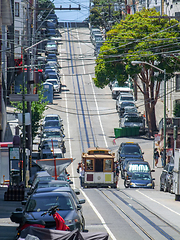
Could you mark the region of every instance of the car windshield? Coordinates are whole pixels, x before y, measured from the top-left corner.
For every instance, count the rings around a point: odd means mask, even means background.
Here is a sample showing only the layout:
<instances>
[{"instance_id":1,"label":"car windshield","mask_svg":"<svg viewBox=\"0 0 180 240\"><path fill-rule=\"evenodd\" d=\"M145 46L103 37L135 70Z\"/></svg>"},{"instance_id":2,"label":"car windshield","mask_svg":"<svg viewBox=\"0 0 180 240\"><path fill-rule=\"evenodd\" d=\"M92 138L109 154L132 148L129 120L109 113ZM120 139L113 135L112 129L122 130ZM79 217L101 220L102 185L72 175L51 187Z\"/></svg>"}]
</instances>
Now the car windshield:
<instances>
[{"instance_id":1,"label":"car windshield","mask_svg":"<svg viewBox=\"0 0 180 240\"><path fill-rule=\"evenodd\" d=\"M54 127L59 127L60 126L59 121L46 121L45 124L45 128L46 126L49 127L47 126Z\"/></svg>"},{"instance_id":2,"label":"car windshield","mask_svg":"<svg viewBox=\"0 0 180 240\"><path fill-rule=\"evenodd\" d=\"M125 122L131 122L142 123L142 118L140 117L133 117L129 116L125 118Z\"/></svg>"},{"instance_id":3,"label":"car windshield","mask_svg":"<svg viewBox=\"0 0 180 240\"><path fill-rule=\"evenodd\" d=\"M129 96L122 96L121 99L121 101L125 101L123 100L128 101L133 101L133 97Z\"/></svg>"},{"instance_id":4,"label":"car windshield","mask_svg":"<svg viewBox=\"0 0 180 240\"><path fill-rule=\"evenodd\" d=\"M32 197L28 203L26 210L28 212L37 212L46 211L51 207L57 205L59 206L59 210L74 210L73 205L70 198L65 196L64 196L60 195L62 196L58 196L38 197Z\"/></svg>"},{"instance_id":5,"label":"car windshield","mask_svg":"<svg viewBox=\"0 0 180 240\"><path fill-rule=\"evenodd\" d=\"M137 146L124 146L121 153L124 154L136 154L134 155L138 154L136 155L141 154L142 154L140 148Z\"/></svg>"},{"instance_id":6,"label":"car windshield","mask_svg":"<svg viewBox=\"0 0 180 240\"><path fill-rule=\"evenodd\" d=\"M54 85L58 85L57 80L47 80L47 82L49 82L53 84Z\"/></svg>"},{"instance_id":7,"label":"car windshield","mask_svg":"<svg viewBox=\"0 0 180 240\"><path fill-rule=\"evenodd\" d=\"M65 182L60 183L56 183L52 182L54 183L49 182L48 185L48 187L58 187L56 188L61 187L69 187L69 184ZM63 178L63 180L64 180L64 179Z\"/></svg>"},{"instance_id":8,"label":"car windshield","mask_svg":"<svg viewBox=\"0 0 180 240\"><path fill-rule=\"evenodd\" d=\"M43 138L50 138L54 137L61 138L62 136L61 132L60 131L57 131L53 132L44 132L43 134Z\"/></svg>"},{"instance_id":9,"label":"car windshield","mask_svg":"<svg viewBox=\"0 0 180 240\"><path fill-rule=\"evenodd\" d=\"M146 164L139 164L135 163L133 164L129 164L129 168L128 171L131 172L149 172L150 170L148 165Z\"/></svg>"},{"instance_id":10,"label":"car windshield","mask_svg":"<svg viewBox=\"0 0 180 240\"><path fill-rule=\"evenodd\" d=\"M49 117L45 117L44 121L55 120L59 120L58 117L59 116L47 116Z\"/></svg>"},{"instance_id":11,"label":"car windshield","mask_svg":"<svg viewBox=\"0 0 180 240\"><path fill-rule=\"evenodd\" d=\"M130 106L135 106L135 104L131 102L123 102L121 105L121 107Z\"/></svg>"},{"instance_id":12,"label":"car windshield","mask_svg":"<svg viewBox=\"0 0 180 240\"><path fill-rule=\"evenodd\" d=\"M150 174L140 173L135 173L133 174L131 179L134 180L151 180L151 178Z\"/></svg>"},{"instance_id":13,"label":"car windshield","mask_svg":"<svg viewBox=\"0 0 180 240\"><path fill-rule=\"evenodd\" d=\"M50 142L47 142L45 145L44 143L42 149L48 149L53 147L54 148L60 148L60 144L57 142L52 142L54 143Z\"/></svg>"}]
</instances>

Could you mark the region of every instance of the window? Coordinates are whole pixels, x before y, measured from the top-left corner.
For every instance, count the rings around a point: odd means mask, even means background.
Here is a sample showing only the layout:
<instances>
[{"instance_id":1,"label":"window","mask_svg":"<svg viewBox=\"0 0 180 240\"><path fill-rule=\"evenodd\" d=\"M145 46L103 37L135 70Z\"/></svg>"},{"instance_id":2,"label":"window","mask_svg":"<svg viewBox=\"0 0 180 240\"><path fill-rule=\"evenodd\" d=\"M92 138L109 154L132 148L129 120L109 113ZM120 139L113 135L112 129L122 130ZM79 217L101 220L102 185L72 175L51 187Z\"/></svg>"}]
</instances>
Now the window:
<instances>
[{"instance_id":1,"label":"window","mask_svg":"<svg viewBox=\"0 0 180 240\"><path fill-rule=\"evenodd\" d=\"M18 17L19 17L19 2L15 2L15 16Z\"/></svg>"},{"instance_id":2,"label":"window","mask_svg":"<svg viewBox=\"0 0 180 240\"><path fill-rule=\"evenodd\" d=\"M86 162L86 170L89 171L94 171L93 166L93 160L91 159L87 159Z\"/></svg>"},{"instance_id":3,"label":"window","mask_svg":"<svg viewBox=\"0 0 180 240\"><path fill-rule=\"evenodd\" d=\"M19 44L19 31L17 30L15 30L15 44Z\"/></svg>"},{"instance_id":4,"label":"window","mask_svg":"<svg viewBox=\"0 0 180 240\"><path fill-rule=\"evenodd\" d=\"M112 164L112 160L110 159L105 159L104 162L104 171L112 172L110 171L112 171L111 168Z\"/></svg>"},{"instance_id":5,"label":"window","mask_svg":"<svg viewBox=\"0 0 180 240\"><path fill-rule=\"evenodd\" d=\"M180 90L180 74L176 74L176 91Z\"/></svg>"}]
</instances>

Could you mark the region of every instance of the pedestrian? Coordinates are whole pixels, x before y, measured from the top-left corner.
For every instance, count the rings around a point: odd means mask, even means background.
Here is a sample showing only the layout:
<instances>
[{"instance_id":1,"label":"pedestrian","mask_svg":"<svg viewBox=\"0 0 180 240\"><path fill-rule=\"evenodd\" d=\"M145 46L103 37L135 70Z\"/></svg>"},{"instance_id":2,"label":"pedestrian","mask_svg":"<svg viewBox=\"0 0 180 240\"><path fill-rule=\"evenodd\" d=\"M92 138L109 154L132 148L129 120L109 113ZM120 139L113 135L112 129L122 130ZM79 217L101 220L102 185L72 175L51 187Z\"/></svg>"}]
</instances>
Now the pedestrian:
<instances>
[{"instance_id":1,"label":"pedestrian","mask_svg":"<svg viewBox=\"0 0 180 240\"><path fill-rule=\"evenodd\" d=\"M114 174L115 172L114 176L115 174L115 178L116 188L118 186L118 182L120 169L118 161L115 163L115 167Z\"/></svg>"},{"instance_id":2,"label":"pedestrian","mask_svg":"<svg viewBox=\"0 0 180 240\"><path fill-rule=\"evenodd\" d=\"M162 167L164 167L164 157L163 159L164 155L164 148L162 148L160 152L161 160L162 163Z\"/></svg>"},{"instance_id":3,"label":"pedestrian","mask_svg":"<svg viewBox=\"0 0 180 240\"><path fill-rule=\"evenodd\" d=\"M154 149L154 154L155 166L157 169L157 166L159 158L159 153L157 148Z\"/></svg>"},{"instance_id":4,"label":"pedestrian","mask_svg":"<svg viewBox=\"0 0 180 240\"><path fill-rule=\"evenodd\" d=\"M82 188L83 187L84 179L85 174L84 165L83 163L79 163L78 165L77 172L81 175L79 176L80 180L80 184Z\"/></svg>"}]
</instances>

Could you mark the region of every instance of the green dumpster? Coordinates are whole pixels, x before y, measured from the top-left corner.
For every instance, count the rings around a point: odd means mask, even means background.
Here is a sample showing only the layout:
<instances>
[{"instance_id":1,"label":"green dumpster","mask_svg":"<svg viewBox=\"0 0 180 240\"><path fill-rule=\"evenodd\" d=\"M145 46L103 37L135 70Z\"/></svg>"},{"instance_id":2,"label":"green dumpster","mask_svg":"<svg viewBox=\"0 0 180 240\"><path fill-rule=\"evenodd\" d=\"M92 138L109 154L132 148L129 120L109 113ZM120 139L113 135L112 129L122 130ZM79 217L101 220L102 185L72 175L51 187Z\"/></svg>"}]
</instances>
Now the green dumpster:
<instances>
[{"instance_id":1,"label":"green dumpster","mask_svg":"<svg viewBox=\"0 0 180 240\"><path fill-rule=\"evenodd\" d=\"M131 129L132 133L132 136L139 136L139 127L132 127L132 131Z\"/></svg>"},{"instance_id":2,"label":"green dumpster","mask_svg":"<svg viewBox=\"0 0 180 240\"><path fill-rule=\"evenodd\" d=\"M124 127L122 127L122 137L125 137L126 135L126 128Z\"/></svg>"},{"instance_id":3,"label":"green dumpster","mask_svg":"<svg viewBox=\"0 0 180 240\"><path fill-rule=\"evenodd\" d=\"M121 137L120 136L121 131L120 128L114 128L114 132L115 138Z\"/></svg>"},{"instance_id":4,"label":"green dumpster","mask_svg":"<svg viewBox=\"0 0 180 240\"><path fill-rule=\"evenodd\" d=\"M131 127L126 127L126 137L133 135L132 134L132 132Z\"/></svg>"}]
</instances>

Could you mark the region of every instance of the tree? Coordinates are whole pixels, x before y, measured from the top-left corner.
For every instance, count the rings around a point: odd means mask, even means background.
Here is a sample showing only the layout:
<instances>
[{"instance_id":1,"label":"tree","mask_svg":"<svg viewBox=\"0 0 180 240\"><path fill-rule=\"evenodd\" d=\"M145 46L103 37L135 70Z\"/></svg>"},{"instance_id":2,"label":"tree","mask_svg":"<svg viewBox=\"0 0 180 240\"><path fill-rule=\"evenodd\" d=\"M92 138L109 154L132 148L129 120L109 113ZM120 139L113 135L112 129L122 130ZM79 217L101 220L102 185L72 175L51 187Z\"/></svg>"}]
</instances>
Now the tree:
<instances>
[{"instance_id":1,"label":"tree","mask_svg":"<svg viewBox=\"0 0 180 240\"><path fill-rule=\"evenodd\" d=\"M138 61L147 62L150 64L154 65L163 70L166 69L166 81L174 76L174 72L180 70L180 66L177 60L178 57L174 57L174 55L179 49L180 26L176 20L170 20L167 18L161 18L159 13L154 9L144 9L140 12L138 12L133 15L127 15L125 20L121 20L120 24L116 24L107 34L106 40L100 50L99 56L96 60L95 75L94 81L96 86L103 88L111 81L116 80L121 84L127 80L128 75L130 75L136 85L144 96L144 101L150 136L156 128L155 106L159 97L160 85L164 78L164 74L162 72L158 72L153 67L143 64L133 66L130 61ZM137 75L140 81L135 81Z\"/></svg>"},{"instance_id":2,"label":"tree","mask_svg":"<svg viewBox=\"0 0 180 240\"><path fill-rule=\"evenodd\" d=\"M40 14L42 11L42 19L45 19L46 17L50 12L51 11L51 13L54 13L54 10L55 6L53 2L50 0L38 0L38 10L39 10L38 14ZM54 9L52 10L45 10L45 8L52 9Z\"/></svg>"},{"instance_id":3,"label":"tree","mask_svg":"<svg viewBox=\"0 0 180 240\"><path fill-rule=\"evenodd\" d=\"M90 10L90 14L89 19L92 25L96 27L98 27L100 26L106 29L107 31L110 26L109 21L113 23L118 22L122 19L122 15L120 10L117 8L117 10L115 10L115 3L117 6L118 7L117 2L116 0L112 0L108 2L105 0L94 0L93 2L92 0L93 6Z\"/></svg>"},{"instance_id":4,"label":"tree","mask_svg":"<svg viewBox=\"0 0 180 240\"><path fill-rule=\"evenodd\" d=\"M39 99L36 103L35 101L31 103L31 117L32 135L32 139L34 139L37 134L38 129L40 126L39 121L43 118L43 114L46 109L47 103L48 102L43 102L44 98L45 100L43 93L43 87L38 85L37 90L38 88L37 93L39 97ZM12 105L16 108L15 112L20 112L21 114L23 110L23 106L22 102L11 102ZM25 112L27 112L27 102L25 102ZM25 93L27 93L27 89L25 89ZM22 94L22 92L19 93Z\"/></svg>"}]
</instances>

